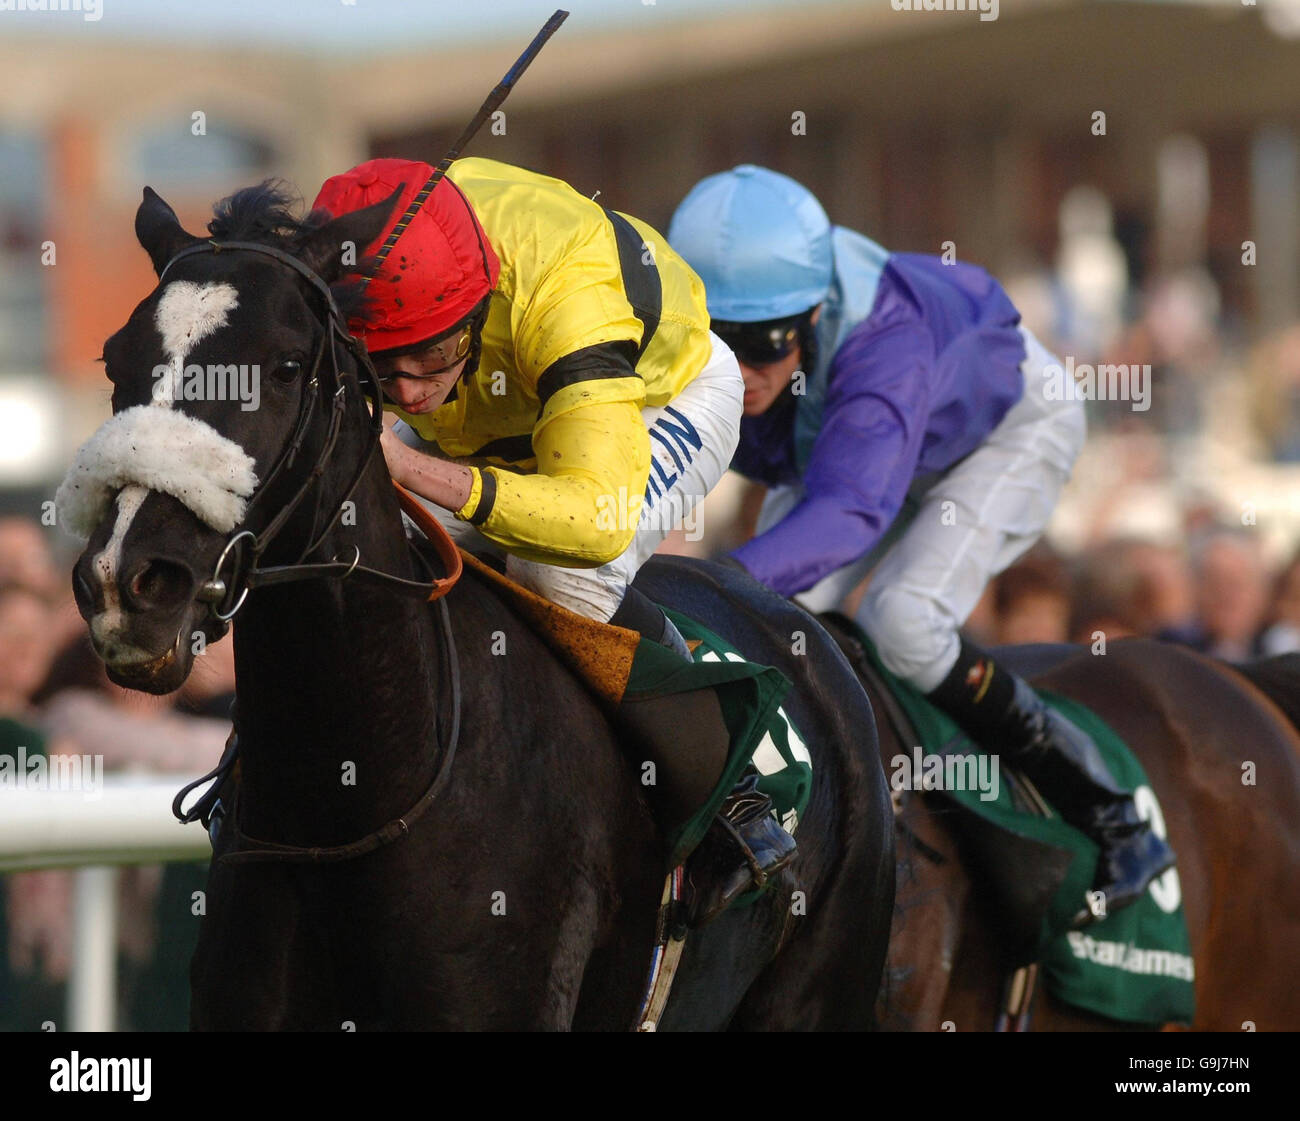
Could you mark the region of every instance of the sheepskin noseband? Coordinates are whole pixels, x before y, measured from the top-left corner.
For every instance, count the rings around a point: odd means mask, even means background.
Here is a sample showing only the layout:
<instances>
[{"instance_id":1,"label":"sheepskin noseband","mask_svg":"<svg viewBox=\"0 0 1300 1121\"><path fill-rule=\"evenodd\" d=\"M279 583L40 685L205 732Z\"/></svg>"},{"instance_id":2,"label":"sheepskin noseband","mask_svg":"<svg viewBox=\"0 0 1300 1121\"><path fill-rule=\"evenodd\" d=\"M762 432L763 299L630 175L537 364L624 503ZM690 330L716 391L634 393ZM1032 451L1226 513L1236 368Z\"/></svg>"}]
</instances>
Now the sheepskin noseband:
<instances>
[{"instance_id":1,"label":"sheepskin noseband","mask_svg":"<svg viewBox=\"0 0 1300 1121\"><path fill-rule=\"evenodd\" d=\"M86 538L108 513L113 492L132 484L174 496L206 524L219 532L229 532L242 522L250 496L257 486L254 461L241 447L196 418L168 407L133 406L112 417L84 444L56 494L56 516L63 529Z\"/></svg>"}]
</instances>

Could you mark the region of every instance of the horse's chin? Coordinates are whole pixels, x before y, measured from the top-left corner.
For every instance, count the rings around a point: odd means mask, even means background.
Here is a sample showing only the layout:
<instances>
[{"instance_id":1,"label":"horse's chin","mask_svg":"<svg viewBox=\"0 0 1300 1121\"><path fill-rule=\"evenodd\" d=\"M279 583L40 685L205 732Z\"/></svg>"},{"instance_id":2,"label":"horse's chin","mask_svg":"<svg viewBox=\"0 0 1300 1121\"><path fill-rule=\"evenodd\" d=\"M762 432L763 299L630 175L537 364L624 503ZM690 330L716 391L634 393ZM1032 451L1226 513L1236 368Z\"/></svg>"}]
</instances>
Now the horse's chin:
<instances>
[{"instance_id":1,"label":"horse's chin","mask_svg":"<svg viewBox=\"0 0 1300 1121\"><path fill-rule=\"evenodd\" d=\"M175 691L185 682L193 666L193 656L188 646L182 642L183 629L171 648L153 659L116 664L104 662L109 679L115 684L128 689L159 695Z\"/></svg>"}]
</instances>

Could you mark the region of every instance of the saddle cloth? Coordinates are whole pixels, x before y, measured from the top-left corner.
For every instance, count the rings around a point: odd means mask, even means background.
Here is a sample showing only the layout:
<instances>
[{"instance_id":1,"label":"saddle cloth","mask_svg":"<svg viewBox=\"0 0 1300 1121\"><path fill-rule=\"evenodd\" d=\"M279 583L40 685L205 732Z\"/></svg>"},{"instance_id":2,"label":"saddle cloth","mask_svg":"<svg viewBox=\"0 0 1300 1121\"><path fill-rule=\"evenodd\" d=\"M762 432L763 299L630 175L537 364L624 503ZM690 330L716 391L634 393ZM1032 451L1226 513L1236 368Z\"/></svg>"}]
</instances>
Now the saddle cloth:
<instances>
[{"instance_id":1,"label":"saddle cloth","mask_svg":"<svg viewBox=\"0 0 1300 1121\"><path fill-rule=\"evenodd\" d=\"M1068 927L1091 885L1098 853L1092 841L1054 814L1040 817L1017 794L1017 777L980 748L922 694L884 668L864 631L838 614L832 621L858 641L873 673L911 723L916 738L912 750L885 763L891 788L923 791L959 811L952 819L962 852L992 895L1010 951L1018 962L1039 961L1048 989L1056 998L1081 1009L1123 1022L1191 1024L1194 1011L1194 967L1176 867L1155 880L1140 901L1077 932ZM1070 698L1040 690L1047 703L1090 735L1117 781L1130 790L1156 823L1164 820L1144 769L1120 736L1095 713Z\"/></svg>"}]
</instances>

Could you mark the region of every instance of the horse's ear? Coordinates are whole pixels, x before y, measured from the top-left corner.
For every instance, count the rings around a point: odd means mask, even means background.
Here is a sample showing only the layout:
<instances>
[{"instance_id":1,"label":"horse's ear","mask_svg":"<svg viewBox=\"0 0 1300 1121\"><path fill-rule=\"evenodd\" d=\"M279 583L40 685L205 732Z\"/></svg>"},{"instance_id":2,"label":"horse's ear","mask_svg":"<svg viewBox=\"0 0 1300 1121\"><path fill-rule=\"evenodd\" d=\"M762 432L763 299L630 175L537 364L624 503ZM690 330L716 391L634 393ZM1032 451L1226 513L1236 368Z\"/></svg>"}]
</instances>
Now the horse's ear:
<instances>
[{"instance_id":1,"label":"horse's ear","mask_svg":"<svg viewBox=\"0 0 1300 1121\"><path fill-rule=\"evenodd\" d=\"M360 263L363 250L375 240L383 230L405 186L401 184L386 198L365 208L340 216L307 235L300 245L298 256L329 284L336 280L345 269L343 262L346 254L348 258L347 268L351 269Z\"/></svg>"},{"instance_id":2,"label":"horse's ear","mask_svg":"<svg viewBox=\"0 0 1300 1121\"><path fill-rule=\"evenodd\" d=\"M189 245L202 240L184 230L172 208L151 188L146 186L135 219L135 232L140 243L150 256L156 273L160 275L166 265L177 252Z\"/></svg>"}]
</instances>

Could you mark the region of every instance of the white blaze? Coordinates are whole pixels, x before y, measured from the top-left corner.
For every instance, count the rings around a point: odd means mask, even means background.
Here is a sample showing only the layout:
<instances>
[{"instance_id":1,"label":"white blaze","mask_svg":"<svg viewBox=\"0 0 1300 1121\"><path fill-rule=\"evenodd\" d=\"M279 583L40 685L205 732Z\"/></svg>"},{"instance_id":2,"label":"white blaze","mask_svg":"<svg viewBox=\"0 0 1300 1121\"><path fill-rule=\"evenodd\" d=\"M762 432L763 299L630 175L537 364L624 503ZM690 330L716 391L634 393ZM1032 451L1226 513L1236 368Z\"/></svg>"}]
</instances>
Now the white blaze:
<instances>
[{"instance_id":1,"label":"white blaze","mask_svg":"<svg viewBox=\"0 0 1300 1121\"><path fill-rule=\"evenodd\" d=\"M116 635L124 623L117 579L120 573L125 536L136 514L149 492L143 486L127 486L118 493L117 502L118 512L113 532L103 550L95 556L91 566L103 592L104 610L91 619L91 629L97 641L102 644Z\"/></svg>"},{"instance_id":2,"label":"white blaze","mask_svg":"<svg viewBox=\"0 0 1300 1121\"><path fill-rule=\"evenodd\" d=\"M170 363L168 376L155 386L155 403L168 407L172 404L175 387L179 384L187 358L200 341L227 324L229 312L238 306L238 293L230 284L222 282L199 284L188 281L173 281L163 294L155 310L155 325L161 337L163 350Z\"/></svg>"},{"instance_id":3,"label":"white blaze","mask_svg":"<svg viewBox=\"0 0 1300 1121\"><path fill-rule=\"evenodd\" d=\"M169 284L156 305L154 320L170 370L164 384L155 384L152 404L163 408L135 407L113 417L84 445L55 498L61 524L70 531L87 535L106 513L110 493L118 486L117 515L112 535L90 566L103 594L104 610L92 620L91 630L100 643L115 636L125 622L118 583L125 540L133 520L151 489L173 494L210 525L223 531L238 523L256 483L252 460L242 449L196 418L170 410L187 360L198 343L228 324L229 312L239 305L236 288L225 282L197 283L179 280Z\"/></svg>"}]
</instances>

